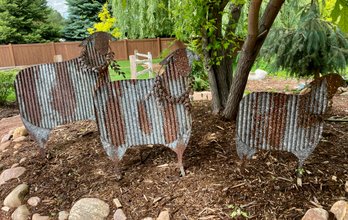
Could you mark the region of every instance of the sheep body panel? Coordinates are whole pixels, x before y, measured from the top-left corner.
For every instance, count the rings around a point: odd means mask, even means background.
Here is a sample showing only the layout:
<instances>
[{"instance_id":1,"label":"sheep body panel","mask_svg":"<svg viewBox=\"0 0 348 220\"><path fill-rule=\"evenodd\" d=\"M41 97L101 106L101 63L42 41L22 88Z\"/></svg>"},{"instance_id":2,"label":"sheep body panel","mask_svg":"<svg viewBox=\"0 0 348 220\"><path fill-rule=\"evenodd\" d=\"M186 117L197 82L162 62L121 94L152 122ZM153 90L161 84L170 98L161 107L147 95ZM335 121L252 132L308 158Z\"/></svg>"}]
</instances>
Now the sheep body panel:
<instances>
[{"instance_id":1,"label":"sheep body panel","mask_svg":"<svg viewBox=\"0 0 348 220\"><path fill-rule=\"evenodd\" d=\"M51 129L57 126L75 121L90 119L94 119L93 98L94 89L97 79L97 74L92 72L87 73L78 68L77 59L61 63L43 64L38 66L30 67L20 71L16 78L15 82L19 106L22 118L34 125L42 128ZM65 68L69 71L64 71Z\"/></svg>"},{"instance_id":2,"label":"sheep body panel","mask_svg":"<svg viewBox=\"0 0 348 220\"><path fill-rule=\"evenodd\" d=\"M190 138L192 121L190 112L189 93L191 85L188 75L191 70L185 49L179 49L171 54L164 60L165 70L162 75L158 75L153 79L125 80L116 81L104 84L95 91L95 97L94 102L98 127L100 132L100 138L107 155L117 162L122 158L128 148L140 145L155 144L161 144L166 146L173 150L177 155L180 169L183 175L182 156Z\"/></svg>"},{"instance_id":3,"label":"sheep body panel","mask_svg":"<svg viewBox=\"0 0 348 220\"><path fill-rule=\"evenodd\" d=\"M42 148L44 148L49 136L51 129L64 124L87 119L95 120L93 101L94 93L95 88L103 82L109 82L109 77L107 71L108 60L112 57L112 53L108 53L108 47L110 36L106 33L96 33L82 42L83 49L80 57L66 61L54 63L43 64L30 67L23 69L17 74L15 82L15 87L20 113L23 123L29 132L36 140Z\"/></svg>"},{"instance_id":4,"label":"sheep body panel","mask_svg":"<svg viewBox=\"0 0 348 220\"><path fill-rule=\"evenodd\" d=\"M312 152L319 142L323 127L323 122L322 117L326 110L327 102L327 84L325 79L320 84L309 93L305 95L291 95L279 93L258 92L247 95L242 100L239 107L239 112L237 118L237 132L236 136L237 152L240 158L246 156L249 158L255 153L260 150L278 150L290 152L296 155L301 165L304 161Z\"/></svg>"},{"instance_id":5,"label":"sheep body panel","mask_svg":"<svg viewBox=\"0 0 348 220\"><path fill-rule=\"evenodd\" d=\"M140 80L135 84L129 81L116 81L102 87L96 91L95 107L99 130L101 134L101 139L107 154L111 157L117 156L120 160L128 147L133 146L151 144L162 144L171 148L175 148L179 139L183 139L184 143L188 143L191 129L191 116L183 104L179 104L163 103L163 106L159 106L154 96L149 94L152 89L154 83L154 79L149 79L145 80Z\"/></svg>"}]
</instances>

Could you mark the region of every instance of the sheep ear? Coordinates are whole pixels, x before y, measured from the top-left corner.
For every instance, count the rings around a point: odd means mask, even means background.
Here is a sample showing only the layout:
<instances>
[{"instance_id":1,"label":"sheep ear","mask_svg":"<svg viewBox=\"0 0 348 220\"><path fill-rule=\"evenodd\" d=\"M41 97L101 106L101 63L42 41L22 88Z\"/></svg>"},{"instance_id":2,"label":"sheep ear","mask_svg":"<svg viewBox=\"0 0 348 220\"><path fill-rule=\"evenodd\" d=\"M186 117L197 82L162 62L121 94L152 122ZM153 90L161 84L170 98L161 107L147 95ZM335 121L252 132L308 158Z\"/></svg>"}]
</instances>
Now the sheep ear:
<instances>
[{"instance_id":1,"label":"sheep ear","mask_svg":"<svg viewBox=\"0 0 348 220\"><path fill-rule=\"evenodd\" d=\"M162 65L167 65L170 59L173 57L174 53L174 52L170 54L161 61L160 64L160 65L164 66Z\"/></svg>"}]
</instances>

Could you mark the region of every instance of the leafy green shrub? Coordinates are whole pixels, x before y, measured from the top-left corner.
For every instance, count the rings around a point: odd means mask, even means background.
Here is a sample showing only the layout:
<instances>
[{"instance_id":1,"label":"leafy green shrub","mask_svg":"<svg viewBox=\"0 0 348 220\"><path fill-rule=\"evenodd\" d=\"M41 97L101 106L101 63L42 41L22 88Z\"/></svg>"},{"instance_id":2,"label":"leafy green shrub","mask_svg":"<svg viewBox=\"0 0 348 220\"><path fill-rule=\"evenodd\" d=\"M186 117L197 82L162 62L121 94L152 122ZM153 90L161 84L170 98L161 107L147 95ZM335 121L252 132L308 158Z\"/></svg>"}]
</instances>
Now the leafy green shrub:
<instances>
[{"instance_id":1,"label":"leafy green shrub","mask_svg":"<svg viewBox=\"0 0 348 220\"><path fill-rule=\"evenodd\" d=\"M14 84L15 74L18 72L16 71L1 71L0 74L0 104L4 104L8 101L7 97L13 93L14 93Z\"/></svg>"},{"instance_id":2,"label":"leafy green shrub","mask_svg":"<svg viewBox=\"0 0 348 220\"><path fill-rule=\"evenodd\" d=\"M193 90L196 91L204 91L209 90L209 85L208 76L204 68L202 61L194 61L192 65L192 75L194 79Z\"/></svg>"}]
</instances>

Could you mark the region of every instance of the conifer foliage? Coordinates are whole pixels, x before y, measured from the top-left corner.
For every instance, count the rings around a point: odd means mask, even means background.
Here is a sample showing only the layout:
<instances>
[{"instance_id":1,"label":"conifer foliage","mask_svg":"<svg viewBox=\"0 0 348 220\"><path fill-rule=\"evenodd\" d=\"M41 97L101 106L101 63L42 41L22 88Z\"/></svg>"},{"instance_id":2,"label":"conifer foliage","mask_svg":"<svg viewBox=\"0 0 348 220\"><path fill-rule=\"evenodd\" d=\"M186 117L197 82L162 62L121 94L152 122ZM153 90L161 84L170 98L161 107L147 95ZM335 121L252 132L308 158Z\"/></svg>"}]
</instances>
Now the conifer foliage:
<instances>
[{"instance_id":1,"label":"conifer foliage","mask_svg":"<svg viewBox=\"0 0 348 220\"><path fill-rule=\"evenodd\" d=\"M102 8L102 6L107 0L67 0L68 9L68 13L69 13L67 22L66 26L64 30L64 36L66 40L75 41L84 39L89 36L87 29L93 26L94 23L98 21L98 14Z\"/></svg>"},{"instance_id":2,"label":"conifer foliage","mask_svg":"<svg viewBox=\"0 0 348 220\"><path fill-rule=\"evenodd\" d=\"M338 72L346 68L348 57L348 41L338 27L329 22L324 20L321 18L318 5L314 1L303 14L297 27L292 29L279 28L275 30L270 37L268 46L265 50L267 57L270 58L275 57L275 65L280 68L290 71L290 74L301 77L306 76L313 76L318 77L319 73L323 74L335 71Z\"/></svg>"},{"instance_id":3,"label":"conifer foliage","mask_svg":"<svg viewBox=\"0 0 348 220\"><path fill-rule=\"evenodd\" d=\"M15 43L34 43L50 41L54 40L58 40L60 36L59 31L59 27L57 27L47 20L49 14L53 11L48 8L46 0L0 0L0 44Z\"/></svg>"}]
</instances>

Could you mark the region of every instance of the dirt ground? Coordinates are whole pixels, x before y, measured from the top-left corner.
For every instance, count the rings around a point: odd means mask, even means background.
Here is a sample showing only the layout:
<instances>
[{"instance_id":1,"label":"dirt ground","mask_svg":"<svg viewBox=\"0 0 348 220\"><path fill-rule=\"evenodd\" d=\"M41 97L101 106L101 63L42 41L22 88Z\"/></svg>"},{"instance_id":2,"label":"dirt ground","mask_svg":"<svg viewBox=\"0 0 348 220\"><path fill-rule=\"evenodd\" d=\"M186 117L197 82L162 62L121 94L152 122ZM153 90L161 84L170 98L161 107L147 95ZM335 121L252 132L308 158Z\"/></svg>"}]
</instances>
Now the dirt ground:
<instances>
[{"instance_id":1,"label":"dirt ground","mask_svg":"<svg viewBox=\"0 0 348 220\"><path fill-rule=\"evenodd\" d=\"M348 122L326 122L322 140L314 152L306 161L304 167L303 187L296 186L296 176L297 160L294 155L284 152L260 152L251 160L245 161L244 166L236 153L234 140L235 132L235 123L225 122L210 113L209 102L193 102L193 129L191 139L184 156L184 162L187 175L180 178L176 163L175 153L163 146L144 146L129 150L121 164L123 177L119 182L116 178L112 161L108 159L101 145L95 122L84 121L62 126L54 130L48 143L47 155L45 159L38 155L38 145L33 141L26 141L22 147L16 150L12 148L0 154L0 162L6 169L23 158L28 158L22 165L28 169L21 177L0 186L0 202L18 183L27 182L30 186L30 197L37 196L43 200L36 208L31 208L31 212L56 217L58 212L64 210L68 211L77 200L86 197L95 197L103 200L109 204L111 210L109 218L110 220L116 208L112 201L115 197L119 199L128 218L136 220L148 217L156 217L163 209L168 209L172 219L230 219L229 215L235 210L231 206L238 207L249 215L249 219L300 219L308 208L321 206L328 210L334 202L341 199L347 200L348 196L343 187L348 178ZM336 96L330 115L348 116L348 96ZM284 80L267 78L267 84L271 90L282 91L286 90ZM0 108L0 119L18 111L13 108ZM265 90L265 85L259 87L255 85L247 88L252 91ZM0 219L10 219L9 214L0 210ZM295 86L296 82L289 83L289 87Z\"/></svg>"}]
</instances>

